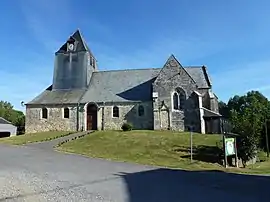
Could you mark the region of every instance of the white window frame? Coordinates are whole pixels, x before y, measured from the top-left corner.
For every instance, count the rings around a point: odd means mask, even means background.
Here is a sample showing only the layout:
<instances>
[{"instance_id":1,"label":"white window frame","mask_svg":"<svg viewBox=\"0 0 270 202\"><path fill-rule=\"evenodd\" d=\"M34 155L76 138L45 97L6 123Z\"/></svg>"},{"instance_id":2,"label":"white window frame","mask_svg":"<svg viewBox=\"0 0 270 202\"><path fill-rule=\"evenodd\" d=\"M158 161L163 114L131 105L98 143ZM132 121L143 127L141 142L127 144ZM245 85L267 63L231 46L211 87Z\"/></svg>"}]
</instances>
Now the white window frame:
<instances>
[{"instance_id":1,"label":"white window frame","mask_svg":"<svg viewBox=\"0 0 270 202\"><path fill-rule=\"evenodd\" d=\"M70 119L70 108L68 107L64 107L63 109L62 107L62 118L65 119ZM65 109L67 108L69 111L69 118L65 118L65 115L64 117L65 113Z\"/></svg>"},{"instance_id":2,"label":"white window frame","mask_svg":"<svg viewBox=\"0 0 270 202\"><path fill-rule=\"evenodd\" d=\"M47 120L49 117L49 111L47 107L42 107L40 111L40 119ZM43 118L43 109L46 109L47 111L47 118Z\"/></svg>"}]
</instances>

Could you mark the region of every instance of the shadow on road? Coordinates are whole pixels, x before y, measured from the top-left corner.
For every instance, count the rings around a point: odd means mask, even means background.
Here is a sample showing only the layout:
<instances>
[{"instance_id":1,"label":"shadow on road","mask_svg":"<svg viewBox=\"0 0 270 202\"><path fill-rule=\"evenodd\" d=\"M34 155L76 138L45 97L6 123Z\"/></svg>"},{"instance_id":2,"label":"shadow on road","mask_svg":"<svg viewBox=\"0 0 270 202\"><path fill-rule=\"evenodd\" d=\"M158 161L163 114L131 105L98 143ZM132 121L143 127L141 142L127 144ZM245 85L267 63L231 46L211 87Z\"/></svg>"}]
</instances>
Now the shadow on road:
<instances>
[{"instance_id":1,"label":"shadow on road","mask_svg":"<svg viewBox=\"0 0 270 202\"><path fill-rule=\"evenodd\" d=\"M134 173L119 173L107 178L99 179L90 181L80 184L75 184L71 186L63 187L58 187L53 189L13 196L0 197L0 201L21 200L31 196L50 195L62 191L65 193L72 189L117 180L121 180L124 182L126 189L124 191L126 196L128 197L126 202L208 202L212 201L225 202L270 202L269 197L270 177L266 176L244 175L227 173L219 171L189 171L165 169L156 169ZM96 201L96 199L89 199L89 201ZM118 195L122 193L114 193Z\"/></svg>"},{"instance_id":2,"label":"shadow on road","mask_svg":"<svg viewBox=\"0 0 270 202\"><path fill-rule=\"evenodd\" d=\"M120 173L126 185L129 198L129 202L199 202L207 202L212 201L227 202L242 201L246 202L265 201L270 201L269 189L270 185L270 177L266 176L243 175L227 173L219 171L188 171L164 169L157 169L148 171L135 173Z\"/></svg>"}]
</instances>

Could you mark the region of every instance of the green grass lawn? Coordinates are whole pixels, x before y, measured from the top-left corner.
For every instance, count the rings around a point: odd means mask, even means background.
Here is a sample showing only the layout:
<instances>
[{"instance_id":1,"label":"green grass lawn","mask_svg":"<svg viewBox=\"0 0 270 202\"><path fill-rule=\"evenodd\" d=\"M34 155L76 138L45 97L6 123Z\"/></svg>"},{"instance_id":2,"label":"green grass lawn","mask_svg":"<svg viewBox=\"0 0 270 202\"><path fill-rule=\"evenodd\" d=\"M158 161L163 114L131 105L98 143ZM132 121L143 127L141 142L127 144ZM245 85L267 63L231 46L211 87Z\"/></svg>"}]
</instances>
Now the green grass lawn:
<instances>
[{"instance_id":1,"label":"green grass lawn","mask_svg":"<svg viewBox=\"0 0 270 202\"><path fill-rule=\"evenodd\" d=\"M221 170L225 171L224 167L218 163L219 153L221 146L222 137L219 135L211 135L193 134L194 153L194 159L192 164L190 160L190 133L183 133L167 131L131 131L127 132L117 131L97 131L88 136L63 144L57 150L71 153L75 153L97 158L101 158L118 161L131 162L148 165L153 165L165 167L186 169L191 170ZM244 169L231 168L226 171L237 172L241 172L245 173L254 172L258 173L263 172L270 172L269 161Z\"/></svg>"},{"instance_id":2,"label":"green grass lawn","mask_svg":"<svg viewBox=\"0 0 270 202\"><path fill-rule=\"evenodd\" d=\"M46 141L54 139L68 135L72 133L72 132L55 131L51 131L49 132L43 132L30 134L26 134L17 136L2 138L0 140L0 145L1 143L6 144L19 145L23 145L29 143Z\"/></svg>"},{"instance_id":3,"label":"green grass lawn","mask_svg":"<svg viewBox=\"0 0 270 202\"><path fill-rule=\"evenodd\" d=\"M253 165L249 165L247 169L248 171L252 171L252 173L270 173L270 159L267 159L267 156L265 152L260 152L258 155L259 159L263 161L264 162L257 163Z\"/></svg>"},{"instance_id":4,"label":"green grass lawn","mask_svg":"<svg viewBox=\"0 0 270 202\"><path fill-rule=\"evenodd\" d=\"M165 131L132 131L128 132L116 131L98 131L81 139L80 139L66 143L59 147L58 149L63 151L82 154L92 157L103 158L112 160L132 162L143 164L163 166L177 168L183 168L202 169L200 168L209 169L217 169L221 167L218 163L205 162L195 159L204 158L210 160L216 157L209 156L199 157L194 154L194 163L190 163L189 147L190 145L190 137L189 133L181 133ZM205 149L214 150L216 149L216 145L221 141L221 136L217 135L208 135L194 134L193 139L194 147L198 147L201 148L205 146Z\"/></svg>"}]
</instances>

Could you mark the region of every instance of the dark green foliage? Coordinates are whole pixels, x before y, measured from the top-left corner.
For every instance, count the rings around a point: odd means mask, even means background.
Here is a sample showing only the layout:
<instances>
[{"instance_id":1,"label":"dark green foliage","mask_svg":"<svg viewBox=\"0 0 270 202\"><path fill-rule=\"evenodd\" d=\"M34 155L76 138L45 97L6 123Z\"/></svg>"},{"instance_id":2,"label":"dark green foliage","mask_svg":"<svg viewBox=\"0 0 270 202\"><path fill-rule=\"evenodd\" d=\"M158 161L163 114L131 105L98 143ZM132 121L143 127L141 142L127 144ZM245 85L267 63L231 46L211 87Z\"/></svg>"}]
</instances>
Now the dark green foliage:
<instances>
[{"instance_id":1,"label":"dark green foliage","mask_svg":"<svg viewBox=\"0 0 270 202\"><path fill-rule=\"evenodd\" d=\"M4 101L0 101L0 117L2 117L7 120L11 122L13 125L17 126L17 128L18 134L22 134L24 133L25 119L25 114L24 116L23 112L13 109L13 105L12 107L11 103Z\"/></svg>"},{"instance_id":2,"label":"dark green foliage","mask_svg":"<svg viewBox=\"0 0 270 202\"><path fill-rule=\"evenodd\" d=\"M265 120L269 118L270 107L270 103L267 98L257 91L249 91L246 95L240 96L237 95L230 99L227 105L224 103L220 103L220 109L222 109L221 114L222 112L226 118L227 115L233 126L233 132L240 135L237 139L238 151L238 155L244 163L256 156L256 154L260 148L261 144L260 145L264 132L264 124Z\"/></svg>"},{"instance_id":3,"label":"dark green foliage","mask_svg":"<svg viewBox=\"0 0 270 202\"><path fill-rule=\"evenodd\" d=\"M227 104L221 101L218 103L219 107L219 111L221 115L225 118L229 118L229 112L230 114L229 109L227 105Z\"/></svg>"},{"instance_id":4,"label":"dark green foliage","mask_svg":"<svg viewBox=\"0 0 270 202\"><path fill-rule=\"evenodd\" d=\"M131 131L133 127L130 123L123 123L122 127L120 128L124 131Z\"/></svg>"}]
</instances>

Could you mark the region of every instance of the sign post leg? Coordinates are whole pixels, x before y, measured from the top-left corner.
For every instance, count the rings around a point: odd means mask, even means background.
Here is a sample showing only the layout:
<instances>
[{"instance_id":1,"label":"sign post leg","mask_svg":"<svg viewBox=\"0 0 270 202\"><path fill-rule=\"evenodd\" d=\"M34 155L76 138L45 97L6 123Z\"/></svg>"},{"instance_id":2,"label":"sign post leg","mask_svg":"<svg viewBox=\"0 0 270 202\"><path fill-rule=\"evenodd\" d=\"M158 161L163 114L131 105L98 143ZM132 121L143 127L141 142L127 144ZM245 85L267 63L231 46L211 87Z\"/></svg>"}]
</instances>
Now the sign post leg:
<instances>
[{"instance_id":1,"label":"sign post leg","mask_svg":"<svg viewBox=\"0 0 270 202\"><path fill-rule=\"evenodd\" d=\"M224 156L224 165L226 169L227 167L227 161L226 148L225 135L224 133L223 135L223 142Z\"/></svg>"},{"instance_id":2,"label":"sign post leg","mask_svg":"<svg viewBox=\"0 0 270 202\"><path fill-rule=\"evenodd\" d=\"M236 137L234 141L236 143L234 144L235 150L235 159L236 167L238 168L239 167L238 163L238 159L237 150Z\"/></svg>"}]
</instances>

